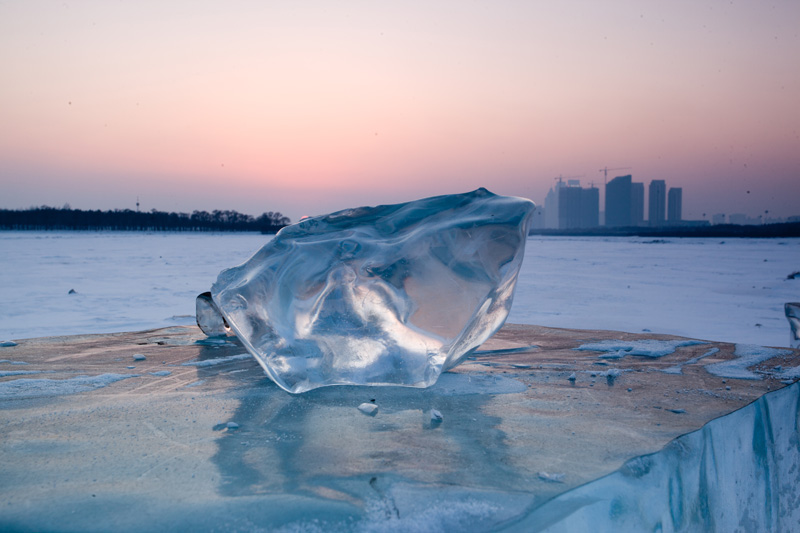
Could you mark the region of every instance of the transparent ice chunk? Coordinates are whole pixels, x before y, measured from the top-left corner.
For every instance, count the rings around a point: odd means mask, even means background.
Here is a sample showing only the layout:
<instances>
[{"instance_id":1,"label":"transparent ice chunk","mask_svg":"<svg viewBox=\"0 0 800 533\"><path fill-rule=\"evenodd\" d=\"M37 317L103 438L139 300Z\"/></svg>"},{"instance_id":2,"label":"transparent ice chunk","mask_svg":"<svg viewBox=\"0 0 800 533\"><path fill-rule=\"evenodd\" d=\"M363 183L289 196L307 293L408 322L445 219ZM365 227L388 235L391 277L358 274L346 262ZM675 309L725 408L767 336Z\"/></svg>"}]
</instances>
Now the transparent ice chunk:
<instances>
[{"instance_id":1,"label":"transparent ice chunk","mask_svg":"<svg viewBox=\"0 0 800 533\"><path fill-rule=\"evenodd\" d=\"M210 292L205 292L197 296L196 301L196 321L199 328L209 337L220 336L224 336L228 334L229 328L225 320L213 300Z\"/></svg>"},{"instance_id":2,"label":"transparent ice chunk","mask_svg":"<svg viewBox=\"0 0 800 533\"><path fill-rule=\"evenodd\" d=\"M795 348L800 348L800 302L789 302L785 304L785 314L790 326L790 347Z\"/></svg>"},{"instance_id":3,"label":"transparent ice chunk","mask_svg":"<svg viewBox=\"0 0 800 533\"><path fill-rule=\"evenodd\" d=\"M281 387L295 394L328 385L397 385L430 387L442 372L458 364L502 326L510 310L534 207L530 200L495 195L483 188L469 193L428 198L401 204L354 208L304 220L281 230L275 237L243 265L222 271L211 291L213 302L226 322L267 373Z\"/></svg>"}]
</instances>

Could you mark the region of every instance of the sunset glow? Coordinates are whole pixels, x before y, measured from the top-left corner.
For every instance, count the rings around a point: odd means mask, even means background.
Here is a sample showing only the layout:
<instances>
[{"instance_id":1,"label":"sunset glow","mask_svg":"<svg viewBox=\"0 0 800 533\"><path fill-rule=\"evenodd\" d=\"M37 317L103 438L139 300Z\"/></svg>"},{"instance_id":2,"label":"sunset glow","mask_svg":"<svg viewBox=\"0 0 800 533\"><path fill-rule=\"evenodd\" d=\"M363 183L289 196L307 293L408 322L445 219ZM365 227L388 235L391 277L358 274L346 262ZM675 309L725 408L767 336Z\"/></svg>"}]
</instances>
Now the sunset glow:
<instances>
[{"instance_id":1,"label":"sunset glow","mask_svg":"<svg viewBox=\"0 0 800 533\"><path fill-rule=\"evenodd\" d=\"M485 186L498 193L525 196L540 204L556 176L577 175L585 183L603 184L602 167L630 167L635 180L666 179L669 186L683 187L685 218L701 218L706 213L796 215L800 178L800 10L799 3L575 1L549 5L531 2L284 2L9 2L0 4L0 59L4 81L0 90L0 208L19 208L47 204L96 209L133 208L137 195L147 210L233 209L254 214L276 209L295 219L359 204L386 203Z\"/></svg>"}]
</instances>

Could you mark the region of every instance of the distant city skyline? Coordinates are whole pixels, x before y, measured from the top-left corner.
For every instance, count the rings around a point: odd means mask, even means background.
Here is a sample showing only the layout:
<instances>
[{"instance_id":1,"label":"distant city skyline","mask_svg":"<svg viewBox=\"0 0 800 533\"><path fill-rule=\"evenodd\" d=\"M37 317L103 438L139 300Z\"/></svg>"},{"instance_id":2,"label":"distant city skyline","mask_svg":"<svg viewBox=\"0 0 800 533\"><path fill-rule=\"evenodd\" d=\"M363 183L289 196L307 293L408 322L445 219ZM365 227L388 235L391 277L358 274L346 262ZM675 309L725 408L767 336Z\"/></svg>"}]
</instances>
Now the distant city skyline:
<instances>
[{"instance_id":1,"label":"distant city skyline","mask_svg":"<svg viewBox=\"0 0 800 533\"><path fill-rule=\"evenodd\" d=\"M605 175L632 174L634 184L664 179L669 186L682 189L683 219L709 219L720 213L766 218L796 216L800 174L800 69L794 68L800 48L800 3L782 0L765 5L754 2L658 2L570 0L556 4L506 0L491 4L461 1L380 3L363 0L333 4L317 0L295 3L245 1L233 4L208 1L130 2L30 0L0 3L0 122L0 208L70 205L82 209L134 209L137 197L143 210L185 212L220 209L252 214L279 210L294 220L356 206L392 203L486 187L494 193L526 197L542 205L556 176L579 176L584 184L596 183L603 205Z\"/></svg>"},{"instance_id":2,"label":"distant city skyline","mask_svg":"<svg viewBox=\"0 0 800 533\"><path fill-rule=\"evenodd\" d=\"M750 216L740 213L716 213L710 216L706 214L700 219L688 219L683 216L683 188L668 186L666 180L651 180L647 187L647 199L645 203L645 183L635 182L631 174L614 177L604 185L604 202L601 208L600 189L593 182L584 187L579 179L573 178L565 180L560 176L548 192L543 204L537 207L533 225L535 229L556 229L561 230L588 229L600 227L641 227L696 226L724 224L749 225L800 221L800 216L779 217L771 216L767 213L757 216Z\"/></svg>"}]
</instances>

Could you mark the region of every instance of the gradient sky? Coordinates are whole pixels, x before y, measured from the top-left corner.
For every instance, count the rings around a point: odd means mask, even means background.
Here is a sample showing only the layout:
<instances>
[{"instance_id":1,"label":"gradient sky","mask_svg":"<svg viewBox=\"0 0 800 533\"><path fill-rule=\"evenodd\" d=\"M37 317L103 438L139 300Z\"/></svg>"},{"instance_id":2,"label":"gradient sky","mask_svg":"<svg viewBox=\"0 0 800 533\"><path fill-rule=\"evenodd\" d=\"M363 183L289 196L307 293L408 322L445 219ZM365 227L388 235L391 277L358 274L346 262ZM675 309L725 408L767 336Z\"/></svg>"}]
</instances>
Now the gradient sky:
<instances>
[{"instance_id":1,"label":"gradient sky","mask_svg":"<svg viewBox=\"0 0 800 533\"><path fill-rule=\"evenodd\" d=\"M143 210L233 209L256 215L274 209L295 219L363 204L390 203L484 186L497 193L524 196L541 203L555 176L580 176L583 183L603 184L602 167L629 167L635 181L666 180L668 186L684 187L684 219L719 213L780 216L800 215L800 1L779 1L467 1L241 1L18 1L0 1L0 208L52 205L88 209L134 208L138 196Z\"/></svg>"}]
</instances>

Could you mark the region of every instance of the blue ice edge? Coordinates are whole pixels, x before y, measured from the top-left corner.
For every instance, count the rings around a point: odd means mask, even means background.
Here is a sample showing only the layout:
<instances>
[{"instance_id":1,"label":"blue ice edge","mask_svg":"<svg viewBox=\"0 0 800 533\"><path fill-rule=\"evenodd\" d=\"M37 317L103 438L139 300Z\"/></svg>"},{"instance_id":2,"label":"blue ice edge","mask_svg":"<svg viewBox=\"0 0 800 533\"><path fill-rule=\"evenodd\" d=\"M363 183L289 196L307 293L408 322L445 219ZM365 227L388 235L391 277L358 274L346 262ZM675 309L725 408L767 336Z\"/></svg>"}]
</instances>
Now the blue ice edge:
<instances>
[{"instance_id":1,"label":"blue ice edge","mask_svg":"<svg viewBox=\"0 0 800 533\"><path fill-rule=\"evenodd\" d=\"M796 531L800 520L800 408L800 381L780 390L766 394L747 406L709 422L700 429L673 440L661 451L629 460L617 471L560 495L497 529L504 531L540 531L557 532L582 531Z\"/></svg>"}]
</instances>

